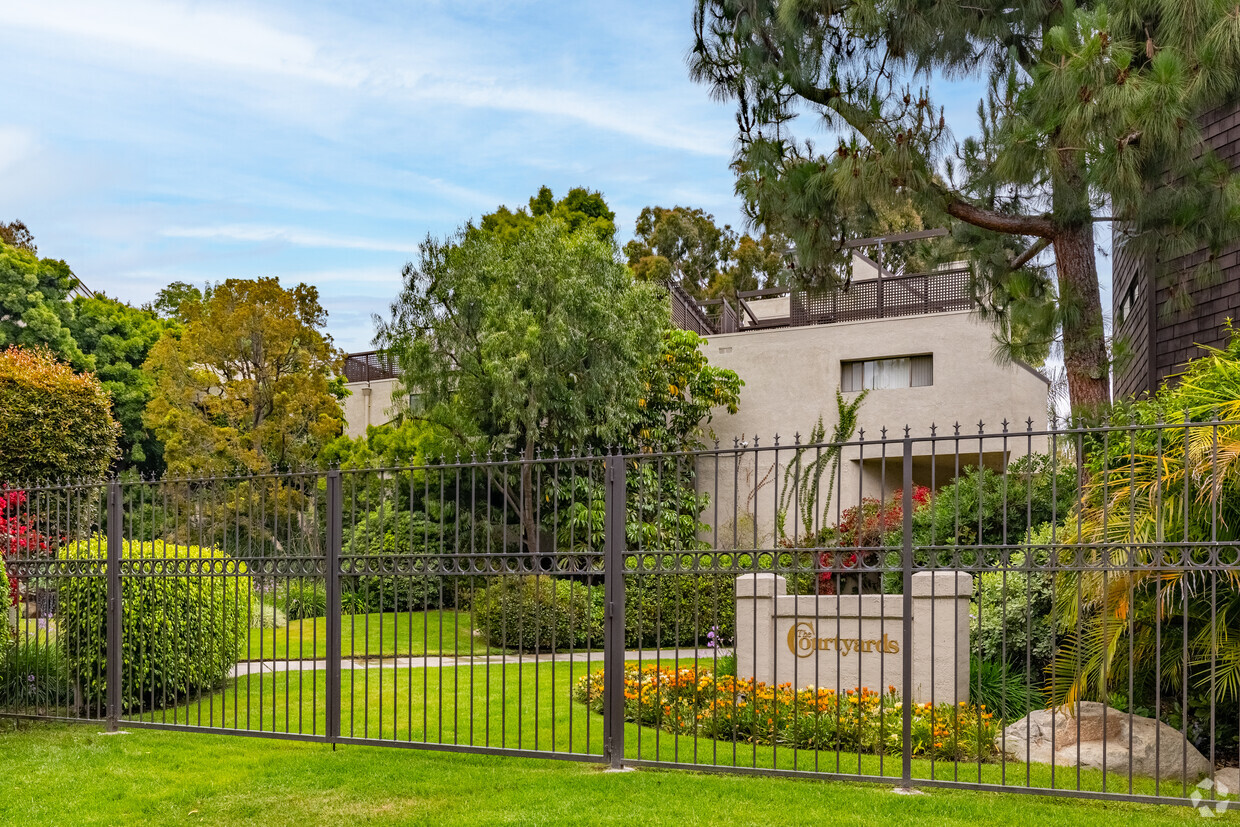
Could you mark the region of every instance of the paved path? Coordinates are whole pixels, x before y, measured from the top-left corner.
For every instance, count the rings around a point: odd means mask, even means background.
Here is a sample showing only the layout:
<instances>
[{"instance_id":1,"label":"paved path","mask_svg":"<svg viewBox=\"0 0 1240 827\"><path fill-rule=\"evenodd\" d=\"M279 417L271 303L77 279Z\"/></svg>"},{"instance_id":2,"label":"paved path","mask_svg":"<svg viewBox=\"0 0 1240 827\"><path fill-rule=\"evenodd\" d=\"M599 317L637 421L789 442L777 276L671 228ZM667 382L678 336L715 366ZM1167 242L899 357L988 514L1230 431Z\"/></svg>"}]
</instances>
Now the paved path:
<instances>
[{"instance_id":1,"label":"paved path","mask_svg":"<svg viewBox=\"0 0 1240 827\"><path fill-rule=\"evenodd\" d=\"M493 664L527 664L545 662L574 662L595 664L602 669L604 653L600 651L535 655L485 655L458 657L449 656L391 657L368 659L343 658L341 662L341 670L381 668L387 669L402 668L444 668ZM230 678L252 674L326 670L329 662L325 659L313 660L293 660L244 661L235 665L229 674ZM696 659L701 662L713 662L716 650L686 648L682 649L638 650L626 650L625 659L629 661L679 660L683 666L691 666Z\"/></svg>"}]
</instances>

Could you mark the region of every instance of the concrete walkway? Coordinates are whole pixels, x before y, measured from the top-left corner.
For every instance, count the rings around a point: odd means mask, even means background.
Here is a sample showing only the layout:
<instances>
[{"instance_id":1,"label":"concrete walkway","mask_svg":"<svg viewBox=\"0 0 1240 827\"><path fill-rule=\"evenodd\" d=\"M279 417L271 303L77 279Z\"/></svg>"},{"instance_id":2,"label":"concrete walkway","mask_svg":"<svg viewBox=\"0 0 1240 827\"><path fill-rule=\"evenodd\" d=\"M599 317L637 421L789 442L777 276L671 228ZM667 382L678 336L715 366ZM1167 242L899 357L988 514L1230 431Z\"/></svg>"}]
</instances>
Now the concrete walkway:
<instances>
[{"instance_id":1,"label":"concrete walkway","mask_svg":"<svg viewBox=\"0 0 1240 827\"><path fill-rule=\"evenodd\" d=\"M537 655L531 654L516 655L440 656L353 658L344 658L341 662L341 670L392 669L406 668L423 669L483 666L490 664L528 664L548 662L569 662L597 664L602 669L604 654L600 651ZM252 674L326 670L328 666L328 659L310 660L285 660L244 661L237 663L229 673L229 677L238 677ZM679 661L682 668L694 665L695 658L699 663L712 663L717 650L684 648L652 650L625 650L625 661Z\"/></svg>"}]
</instances>

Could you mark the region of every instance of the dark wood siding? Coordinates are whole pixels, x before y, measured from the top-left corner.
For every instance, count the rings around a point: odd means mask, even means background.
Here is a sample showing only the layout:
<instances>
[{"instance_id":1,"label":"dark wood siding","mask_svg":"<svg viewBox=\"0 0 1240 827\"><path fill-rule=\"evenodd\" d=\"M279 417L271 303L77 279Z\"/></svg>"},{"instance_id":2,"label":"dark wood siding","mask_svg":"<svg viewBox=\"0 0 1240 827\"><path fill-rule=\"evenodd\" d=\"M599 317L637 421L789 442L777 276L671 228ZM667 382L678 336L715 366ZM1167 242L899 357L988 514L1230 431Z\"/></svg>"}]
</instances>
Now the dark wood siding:
<instances>
[{"instance_id":1,"label":"dark wood siding","mask_svg":"<svg viewBox=\"0 0 1240 827\"><path fill-rule=\"evenodd\" d=\"M1207 284L1194 278L1194 271L1207 258L1204 249L1151 266L1126 255L1118 231L1115 237L1112 293L1114 330L1131 357L1117 363L1115 373L1116 397L1135 396L1156 390L1162 382L1180 372L1188 360L1201 354L1201 345L1220 347L1226 340L1224 324L1228 317L1240 323L1240 239L1223 250L1219 260L1220 278ZM1210 112L1202 118L1204 140L1235 170L1240 172L1240 103ZM1139 297L1133 308L1120 319L1120 309L1134 278L1140 281ZM1154 290L1153 270L1162 272ZM1187 304L1186 310L1172 310L1181 303Z\"/></svg>"}]
</instances>

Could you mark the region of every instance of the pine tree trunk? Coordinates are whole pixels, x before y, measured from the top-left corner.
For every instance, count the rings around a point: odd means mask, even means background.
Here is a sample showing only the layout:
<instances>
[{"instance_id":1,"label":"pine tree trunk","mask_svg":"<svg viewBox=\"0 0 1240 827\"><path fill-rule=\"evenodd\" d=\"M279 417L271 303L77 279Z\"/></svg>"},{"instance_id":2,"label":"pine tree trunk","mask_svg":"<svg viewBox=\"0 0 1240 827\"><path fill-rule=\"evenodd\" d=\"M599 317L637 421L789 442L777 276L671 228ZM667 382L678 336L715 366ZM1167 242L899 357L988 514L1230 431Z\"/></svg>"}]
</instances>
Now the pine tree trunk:
<instances>
[{"instance_id":1,"label":"pine tree trunk","mask_svg":"<svg viewBox=\"0 0 1240 827\"><path fill-rule=\"evenodd\" d=\"M1109 361L1105 340L1099 282L1094 251L1092 223L1084 223L1066 227L1052 239L1055 254L1062 324L1064 364L1072 412L1090 419L1110 404Z\"/></svg>"}]
</instances>

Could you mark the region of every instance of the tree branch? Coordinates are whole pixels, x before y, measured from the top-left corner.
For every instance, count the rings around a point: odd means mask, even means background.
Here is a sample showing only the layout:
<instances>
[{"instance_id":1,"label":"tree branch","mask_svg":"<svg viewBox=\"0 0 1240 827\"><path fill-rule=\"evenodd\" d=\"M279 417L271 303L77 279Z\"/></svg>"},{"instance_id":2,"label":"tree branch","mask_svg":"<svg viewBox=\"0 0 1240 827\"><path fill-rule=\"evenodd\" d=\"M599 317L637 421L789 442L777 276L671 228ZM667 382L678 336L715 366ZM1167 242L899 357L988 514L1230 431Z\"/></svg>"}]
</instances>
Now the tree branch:
<instances>
[{"instance_id":1,"label":"tree branch","mask_svg":"<svg viewBox=\"0 0 1240 827\"><path fill-rule=\"evenodd\" d=\"M1052 238L1057 232L1057 226L1047 217L1005 214L975 206L965 200L957 193L938 183L945 202L945 209L949 215L974 226L1006 234L1035 236L1046 239ZM809 101L834 111L872 145L884 151L891 149L892 141L871 126L869 113L845 101L838 90L821 88L807 84L790 84L794 92Z\"/></svg>"},{"instance_id":2,"label":"tree branch","mask_svg":"<svg viewBox=\"0 0 1240 827\"><path fill-rule=\"evenodd\" d=\"M1043 238L1032 245L1012 262L1011 267L1014 270L1018 270L1048 247L1051 243L1049 239Z\"/></svg>"},{"instance_id":3,"label":"tree branch","mask_svg":"<svg viewBox=\"0 0 1240 827\"><path fill-rule=\"evenodd\" d=\"M1054 238L1058 228L1050 219L1042 216L1012 215L977 207L965 201L957 195L943 188L944 194L947 198L946 210L949 215L974 226L1000 233L1035 236L1048 240Z\"/></svg>"}]
</instances>

